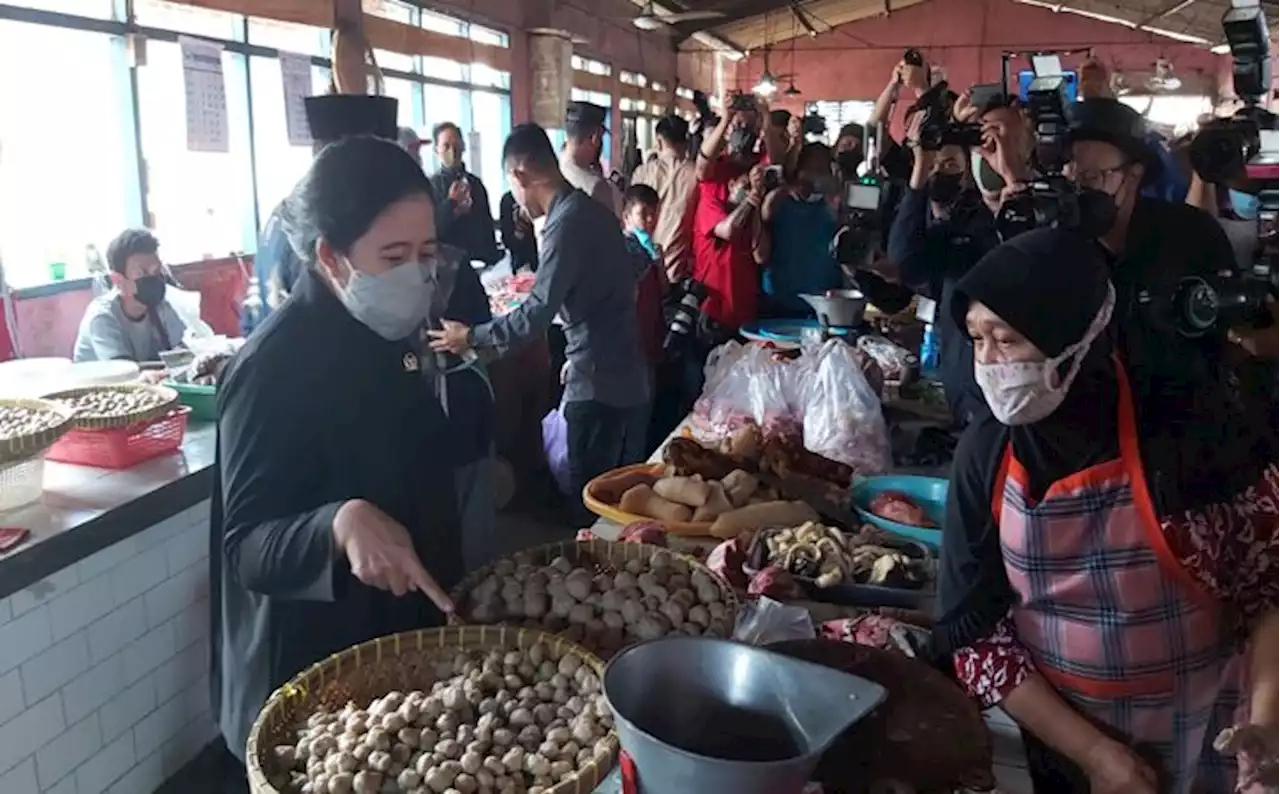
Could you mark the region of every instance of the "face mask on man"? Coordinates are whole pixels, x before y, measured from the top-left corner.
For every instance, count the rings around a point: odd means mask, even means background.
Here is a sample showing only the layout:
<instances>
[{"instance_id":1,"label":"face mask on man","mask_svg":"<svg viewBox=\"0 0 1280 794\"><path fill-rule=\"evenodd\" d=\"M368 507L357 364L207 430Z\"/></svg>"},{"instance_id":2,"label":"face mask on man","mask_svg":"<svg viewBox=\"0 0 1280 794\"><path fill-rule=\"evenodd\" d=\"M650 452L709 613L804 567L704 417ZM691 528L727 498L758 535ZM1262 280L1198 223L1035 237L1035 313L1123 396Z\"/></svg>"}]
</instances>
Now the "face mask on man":
<instances>
[{"instance_id":1,"label":"face mask on man","mask_svg":"<svg viewBox=\"0 0 1280 794\"><path fill-rule=\"evenodd\" d=\"M366 274L352 268L350 277L345 287L339 293L340 299L354 318L388 341L396 341L408 338L423 324L430 313L436 278L434 263L422 262L407 262L378 275Z\"/></svg>"},{"instance_id":2,"label":"face mask on man","mask_svg":"<svg viewBox=\"0 0 1280 794\"><path fill-rule=\"evenodd\" d=\"M754 148L756 137L755 133L749 127L743 126L737 126L730 132L728 142L728 147L731 153L737 155L743 155L750 154Z\"/></svg>"},{"instance_id":3,"label":"face mask on man","mask_svg":"<svg viewBox=\"0 0 1280 794\"><path fill-rule=\"evenodd\" d=\"M950 204L958 198L963 188L962 175L956 174L939 172L932 175L928 185L928 194L931 201L941 204Z\"/></svg>"},{"instance_id":4,"label":"face mask on man","mask_svg":"<svg viewBox=\"0 0 1280 794\"><path fill-rule=\"evenodd\" d=\"M163 302L166 294L167 285L164 276L156 274L157 275L144 275L134 280L135 296L140 303L149 308L155 308Z\"/></svg>"},{"instance_id":5,"label":"face mask on man","mask_svg":"<svg viewBox=\"0 0 1280 794\"><path fill-rule=\"evenodd\" d=\"M1059 408L1079 371L1082 362L1094 342L1107 328L1113 312L1115 301L1115 289L1109 286L1107 297L1081 341L1065 348L1060 355L1038 362L1015 362L975 363L975 380L992 412L993 417L1003 424L1011 426L1027 425L1043 420ZM1070 359L1070 367L1060 383L1054 384L1060 366Z\"/></svg>"},{"instance_id":6,"label":"face mask on man","mask_svg":"<svg viewBox=\"0 0 1280 794\"><path fill-rule=\"evenodd\" d=\"M836 161L841 174L846 180L854 178L857 174L857 169L862 161L862 153L860 149L852 149L838 153Z\"/></svg>"}]
</instances>

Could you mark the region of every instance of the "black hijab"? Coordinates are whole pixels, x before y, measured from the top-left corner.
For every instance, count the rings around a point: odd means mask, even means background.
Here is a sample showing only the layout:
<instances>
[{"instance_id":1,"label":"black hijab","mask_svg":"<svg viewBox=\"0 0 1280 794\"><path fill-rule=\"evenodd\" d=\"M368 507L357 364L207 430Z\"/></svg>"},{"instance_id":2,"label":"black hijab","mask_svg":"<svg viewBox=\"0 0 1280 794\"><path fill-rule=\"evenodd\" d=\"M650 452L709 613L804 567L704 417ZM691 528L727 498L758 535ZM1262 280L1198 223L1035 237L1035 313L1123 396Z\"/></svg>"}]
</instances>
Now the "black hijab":
<instances>
[{"instance_id":1,"label":"black hijab","mask_svg":"<svg viewBox=\"0 0 1280 794\"><path fill-rule=\"evenodd\" d=\"M1043 229L1021 234L988 253L958 283L953 295L952 316L963 330L970 303L981 302L1050 357L1060 357L1068 348L1082 341L1113 291L1104 258L1095 243L1078 234L1056 229ZM1028 472L1031 497L1039 499L1054 481L1118 456L1118 383L1111 355L1114 343L1106 330L1091 343L1060 407L1040 422L1007 428L1006 437L1012 442L1014 455ZM1065 376L1074 357L1065 358L1058 373Z\"/></svg>"}]
</instances>

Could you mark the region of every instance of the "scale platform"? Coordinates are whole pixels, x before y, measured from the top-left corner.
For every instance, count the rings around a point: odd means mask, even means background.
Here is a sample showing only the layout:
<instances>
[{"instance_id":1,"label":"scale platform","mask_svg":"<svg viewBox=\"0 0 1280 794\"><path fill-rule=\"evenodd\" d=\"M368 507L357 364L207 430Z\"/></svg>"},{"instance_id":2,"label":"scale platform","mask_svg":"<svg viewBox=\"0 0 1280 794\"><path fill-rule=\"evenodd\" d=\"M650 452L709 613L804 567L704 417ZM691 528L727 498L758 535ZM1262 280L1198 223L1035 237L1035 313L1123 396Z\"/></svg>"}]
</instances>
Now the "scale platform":
<instances>
[{"instance_id":1,"label":"scale platform","mask_svg":"<svg viewBox=\"0 0 1280 794\"><path fill-rule=\"evenodd\" d=\"M824 331L832 336L844 337L851 341L868 332L870 328L866 325L855 327L840 327L832 326L824 329L817 319L810 318L784 318L758 321L742 326L738 332L748 340L759 342L767 342L784 349L799 348L805 339L821 339Z\"/></svg>"}]
</instances>

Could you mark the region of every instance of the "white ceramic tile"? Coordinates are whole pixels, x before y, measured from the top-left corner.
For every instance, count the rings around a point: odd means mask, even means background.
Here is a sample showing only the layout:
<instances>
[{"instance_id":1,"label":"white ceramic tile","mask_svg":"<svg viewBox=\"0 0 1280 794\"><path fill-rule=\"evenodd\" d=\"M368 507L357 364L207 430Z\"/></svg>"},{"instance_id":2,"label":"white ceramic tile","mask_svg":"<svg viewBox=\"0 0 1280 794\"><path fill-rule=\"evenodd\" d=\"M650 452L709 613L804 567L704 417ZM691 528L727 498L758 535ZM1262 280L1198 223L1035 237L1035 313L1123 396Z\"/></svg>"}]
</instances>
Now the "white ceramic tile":
<instances>
[{"instance_id":1,"label":"white ceramic tile","mask_svg":"<svg viewBox=\"0 0 1280 794\"><path fill-rule=\"evenodd\" d=\"M177 734L193 715L183 714L183 701L178 698L171 698L134 725L133 734L138 754L144 757L159 749L164 742Z\"/></svg>"},{"instance_id":2,"label":"white ceramic tile","mask_svg":"<svg viewBox=\"0 0 1280 794\"><path fill-rule=\"evenodd\" d=\"M74 723L97 709L122 690L125 682L123 658L118 654L108 658L63 686L62 693L65 717L69 723Z\"/></svg>"},{"instance_id":3,"label":"white ceramic tile","mask_svg":"<svg viewBox=\"0 0 1280 794\"><path fill-rule=\"evenodd\" d=\"M88 627L88 633L91 661L99 662L116 653L128 644L142 636L147 630L143 598L139 596L125 604L117 607L105 616Z\"/></svg>"},{"instance_id":4,"label":"white ceramic tile","mask_svg":"<svg viewBox=\"0 0 1280 794\"><path fill-rule=\"evenodd\" d=\"M5 672L49 647L52 642L52 638L47 609L39 608L17 617L0 627L0 672Z\"/></svg>"},{"instance_id":5,"label":"white ceramic tile","mask_svg":"<svg viewBox=\"0 0 1280 794\"><path fill-rule=\"evenodd\" d=\"M217 735L216 725L207 712L191 720L173 737L164 744L160 752L165 778L171 777L203 750Z\"/></svg>"},{"instance_id":6,"label":"white ceramic tile","mask_svg":"<svg viewBox=\"0 0 1280 794\"><path fill-rule=\"evenodd\" d=\"M171 621L174 627L175 641L175 647L179 650L183 650L195 642L210 635L210 622L211 618L209 597L205 597L197 601L175 616Z\"/></svg>"},{"instance_id":7,"label":"white ceramic tile","mask_svg":"<svg viewBox=\"0 0 1280 794\"><path fill-rule=\"evenodd\" d=\"M111 742L121 733L130 729L155 708L156 702L154 681L149 677L145 677L120 692L103 704L99 712L104 742Z\"/></svg>"},{"instance_id":8,"label":"white ceramic tile","mask_svg":"<svg viewBox=\"0 0 1280 794\"><path fill-rule=\"evenodd\" d=\"M78 573L82 581L87 581L114 568L137 554L138 549L134 537L130 537L98 551L77 563Z\"/></svg>"},{"instance_id":9,"label":"white ceramic tile","mask_svg":"<svg viewBox=\"0 0 1280 794\"><path fill-rule=\"evenodd\" d=\"M100 794L124 775L135 764L135 759L132 733L126 732L119 738L105 747L76 770L76 777L78 794Z\"/></svg>"},{"instance_id":10,"label":"white ceramic tile","mask_svg":"<svg viewBox=\"0 0 1280 794\"><path fill-rule=\"evenodd\" d=\"M0 726L0 774L8 770L58 735L62 733L65 726L60 698L54 695L29 708L10 721ZM8 790L0 788L6 794Z\"/></svg>"},{"instance_id":11,"label":"white ceramic tile","mask_svg":"<svg viewBox=\"0 0 1280 794\"><path fill-rule=\"evenodd\" d=\"M209 667L209 651L205 643L195 643L160 666L151 676L155 682L158 703L165 703L202 675Z\"/></svg>"},{"instance_id":12,"label":"white ceramic tile","mask_svg":"<svg viewBox=\"0 0 1280 794\"><path fill-rule=\"evenodd\" d=\"M0 599L0 626L6 623L12 618L12 610L10 598Z\"/></svg>"},{"instance_id":13,"label":"white ceramic tile","mask_svg":"<svg viewBox=\"0 0 1280 794\"><path fill-rule=\"evenodd\" d=\"M163 547L154 547L141 552L112 569L109 573L111 580L115 603L124 604L155 586L168 577L168 567Z\"/></svg>"},{"instance_id":14,"label":"white ceramic tile","mask_svg":"<svg viewBox=\"0 0 1280 794\"><path fill-rule=\"evenodd\" d=\"M182 710L190 719L196 715L209 712L211 707L209 679L208 675L202 675L179 694L178 698L182 703Z\"/></svg>"},{"instance_id":15,"label":"white ceramic tile","mask_svg":"<svg viewBox=\"0 0 1280 794\"><path fill-rule=\"evenodd\" d=\"M4 794L40 794L36 776L34 758L28 758L21 764L5 772L0 772L0 791Z\"/></svg>"},{"instance_id":16,"label":"white ceramic tile","mask_svg":"<svg viewBox=\"0 0 1280 794\"><path fill-rule=\"evenodd\" d=\"M100 750L102 746L102 739L98 720L98 716L95 712L72 726L62 734L41 748L36 754L37 774L42 789L47 789L62 780L80 765Z\"/></svg>"},{"instance_id":17,"label":"white ceramic tile","mask_svg":"<svg viewBox=\"0 0 1280 794\"><path fill-rule=\"evenodd\" d=\"M110 612L116 606L109 575L103 574L78 586L49 602L50 623L54 641L58 641L89 625Z\"/></svg>"},{"instance_id":18,"label":"white ceramic tile","mask_svg":"<svg viewBox=\"0 0 1280 794\"><path fill-rule=\"evenodd\" d=\"M189 517L184 517L184 513L178 513L163 521L148 528L135 536L139 550L150 549L156 547L163 547L168 540L191 526L193 520Z\"/></svg>"},{"instance_id":19,"label":"white ceramic tile","mask_svg":"<svg viewBox=\"0 0 1280 794\"><path fill-rule=\"evenodd\" d=\"M45 790L41 794L78 794L77 789L75 775L69 775L52 787Z\"/></svg>"},{"instance_id":20,"label":"white ceramic tile","mask_svg":"<svg viewBox=\"0 0 1280 794\"><path fill-rule=\"evenodd\" d=\"M124 658L126 683L132 683L150 672L173 656L175 652L173 628L171 624L164 623L124 648L121 652Z\"/></svg>"},{"instance_id":21,"label":"white ceramic tile","mask_svg":"<svg viewBox=\"0 0 1280 794\"><path fill-rule=\"evenodd\" d=\"M14 669L4 675L0 675L0 724L7 722L24 709L25 703L19 669Z\"/></svg>"},{"instance_id":22,"label":"white ceramic tile","mask_svg":"<svg viewBox=\"0 0 1280 794\"><path fill-rule=\"evenodd\" d=\"M207 531L202 531L198 525L188 528L169 539L165 544L165 548L168 566L171 572L181 571L202 560L207 559L209 544L209 536Z\"/></svg>"},{"instance_id":23,"label":"white ceramic tile","mask_svg":"<svg viewBox=\"0 0 1280 794\"><path fill-rule=\"evenodd\" d=\"M86 671L89 667L88 641L83 631L51 646L23 664L21 670L26 702L32 704L55 692L65 684Z\"/></svg>"},{"instance_id":24,"label":"white ceramic tile","mask_svg":"<svg viewBox=\"0 0 1280 794\"><path fill-rule=\"evenodd\" d=\"M13 615L17 617L37 607L70 590L79 584L80 580L75 566L70 566L54 573L13 594L9 599Z\"/></svg>"},{"instance_id":25,"label":"white ceramic tile","mask_svg":"<svg viewBox=\"0 0 1280 794\"><path fill-rule=\"evenodd\" d=\"M208 566L203 560L183 569L147 592L144 596L148 627L154 628L193 604L208 593Z\"/></svg>"}]
</instances>

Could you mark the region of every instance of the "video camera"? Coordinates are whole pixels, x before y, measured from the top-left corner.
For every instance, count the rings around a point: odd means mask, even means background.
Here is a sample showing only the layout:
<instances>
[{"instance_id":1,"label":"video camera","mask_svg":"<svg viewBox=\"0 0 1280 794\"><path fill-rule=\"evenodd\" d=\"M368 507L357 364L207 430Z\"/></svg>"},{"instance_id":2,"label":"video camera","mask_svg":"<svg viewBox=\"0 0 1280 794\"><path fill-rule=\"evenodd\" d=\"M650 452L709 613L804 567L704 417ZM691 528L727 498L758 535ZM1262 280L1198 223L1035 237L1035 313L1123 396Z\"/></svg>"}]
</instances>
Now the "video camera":
<instances>
[{"instance_id":1,"label":"video camera","mask_svg":"<svg viewBox=\"0 0 1280 794\"><path fill-rule=\"evenodd\" d=\"M1184 336L1194 337L1206 334L1216 327L1245 327L1267 320L1266 298L1277 294L1277 262L1280 252L1277 242L1277 218L1280 213L1280 194L1276 188L1277 156L1277 116L1260 106L1271 85L1272 68L1267 25L1261 8L1256 5L1230 8L1223 17L1223 28L1232 53L1234 88L1246 106L1230 118L1216 120L1204 126L1192 142L1189 154L1192 166L1204 181L1259 196L1257 243L1252 264L1243 271L1221 273L1215 280L1196 277L1183 279L1172 294L1163 300L1151 300L1158 317Z\"/></svg>"},{"instance_id":2,"label":"video camera","mask_svg":"<svg viewBox=\"0 0 1280 794\"><path fill-rule=\"evenodd\" d=\"M1066 81L1058 55L1035 55L1031 57L1034 75L1027 91L1026 102L1035 137L1033 154L1038 177L1021 193L1011 197L1002 204L996 218L996 226L1001 239L1006 240L1032 229L1045 227L1079 229L1094 236L1105 229L1088 229L1086 214L1081 211L1079 189L1062 174L1069 155L1066 138L1067 128L1065 91Z\"/></svg>"},{"instance_id":3,"label":"video camera","mask_svg":"<svg viewBox=\"0 0 1280 794\"><path fill-rule=\"evenodd\" d=\"M842 196L840 226L831 243L831 250L838 263L844 265L863 265L869 259L869 255L880 247L887 226L885 202L887 192L885 183L876 175L872 174L845 182Z\"/></svg>"},{"instance_id":4,"label":"video camera","mask_svg":"<svg viewBox=\"0 0 1280 794\"><path fill-rule=\"evenodd\" d=\"M908 111L908 115L921 112L923 116L920 124L919 139L920 149L927 151L936 151L947 145L957 145L969 148L979 146L982 142L980 124L955 122L952 115L953 100L946 81L942 80L932 86L921 95Z\"/></svg>"}]
</instances>

